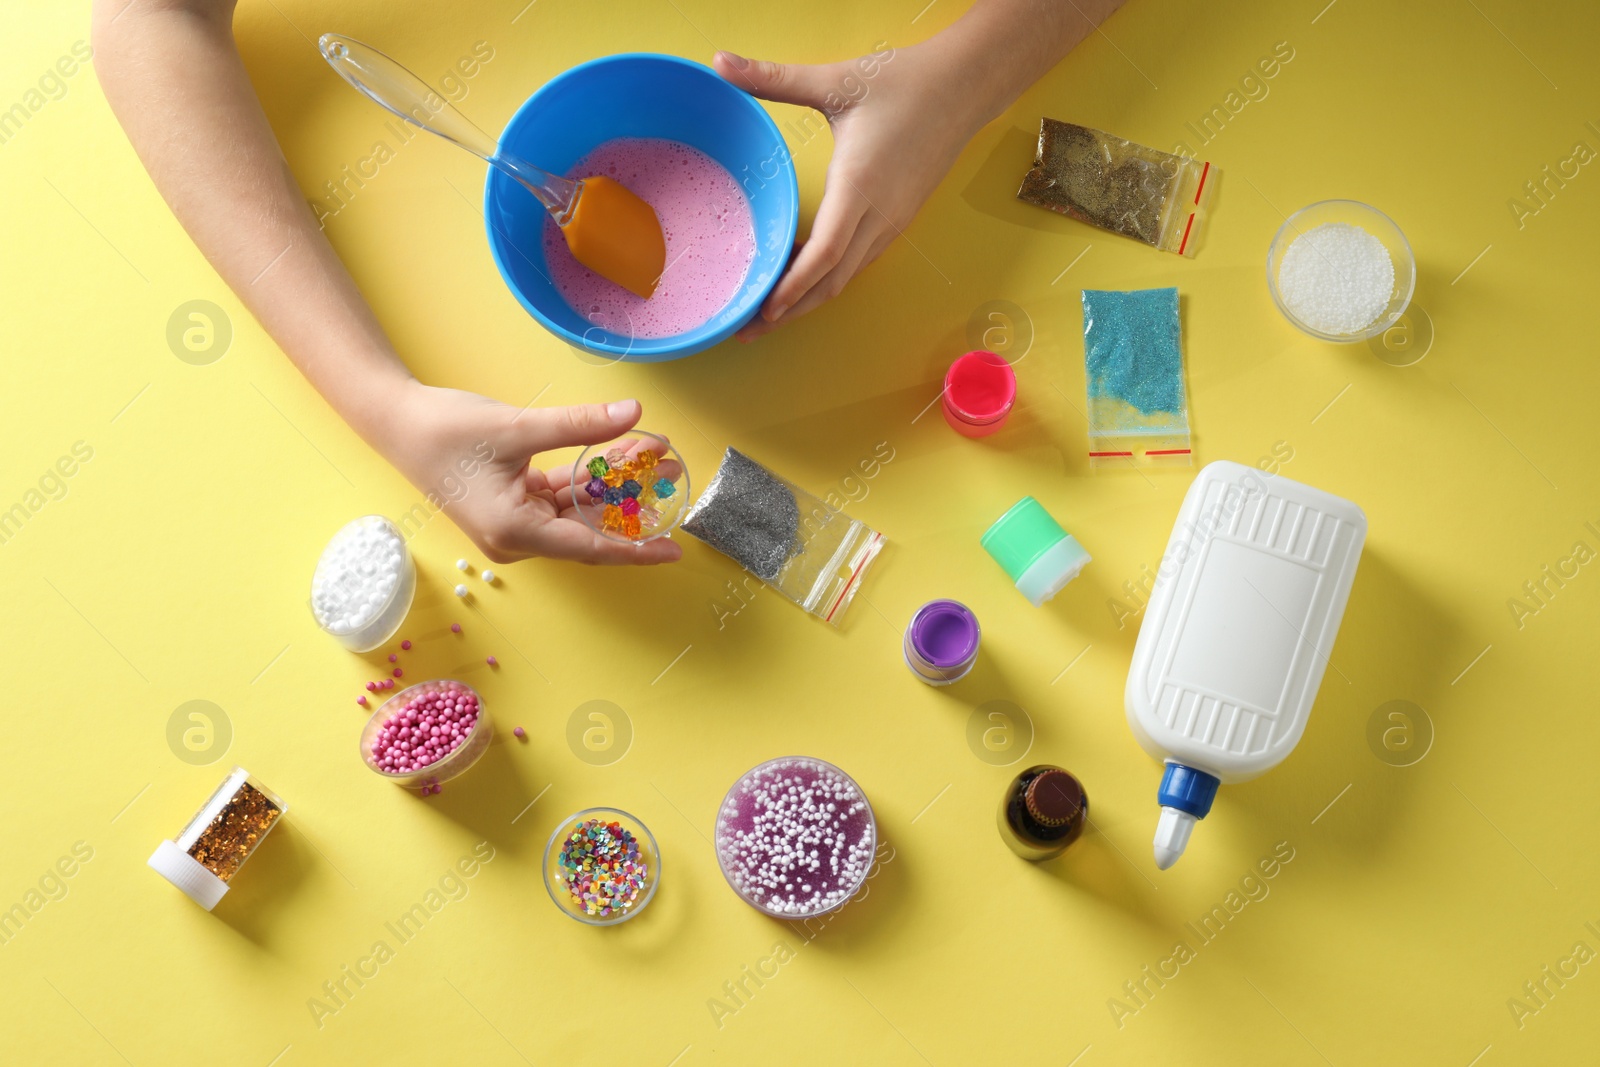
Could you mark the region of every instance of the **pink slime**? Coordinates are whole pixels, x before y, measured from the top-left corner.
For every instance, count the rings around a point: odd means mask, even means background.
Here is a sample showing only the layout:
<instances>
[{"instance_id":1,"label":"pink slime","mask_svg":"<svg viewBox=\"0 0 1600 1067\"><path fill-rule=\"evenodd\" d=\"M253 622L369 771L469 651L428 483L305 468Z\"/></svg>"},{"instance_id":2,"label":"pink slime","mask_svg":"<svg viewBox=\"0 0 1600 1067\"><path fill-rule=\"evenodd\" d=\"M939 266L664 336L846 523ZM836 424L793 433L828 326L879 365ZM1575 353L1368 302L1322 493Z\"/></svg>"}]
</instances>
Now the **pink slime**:
<instances>
[{"instance_id":1,"label":"pink slime","mask_svg":"<svg viewBox=\"0 0 1600 1067\"><path fill-rule=\"evenodd\" d=\"M572 257L555 222L548 221L542 237L546 259L556 291L587 321L619 335L644 339L674 336L704 324L729 304L743 283L757 251L751 207L731 174L708 155L681 143L659 139L617 139L601 144L568 170L568 176L604 175L621 183L654 207L664 229L667 265L656 292L648 301L591 272Z\"/></svg>"}]
</instances>

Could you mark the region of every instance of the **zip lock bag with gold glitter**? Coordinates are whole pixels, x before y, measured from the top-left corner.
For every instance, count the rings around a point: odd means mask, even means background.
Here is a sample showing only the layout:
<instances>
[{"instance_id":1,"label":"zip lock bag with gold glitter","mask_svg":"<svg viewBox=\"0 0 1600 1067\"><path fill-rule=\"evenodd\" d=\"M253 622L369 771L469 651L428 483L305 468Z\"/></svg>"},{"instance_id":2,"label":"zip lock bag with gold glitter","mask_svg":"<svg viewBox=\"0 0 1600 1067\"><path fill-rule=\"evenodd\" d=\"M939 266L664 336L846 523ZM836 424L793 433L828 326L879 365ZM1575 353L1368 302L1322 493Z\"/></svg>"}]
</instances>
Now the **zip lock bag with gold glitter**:
<instances>
[{"instance_id":1,"label":"zip lock bag with gold glitter","mask_svg":"<svg viewBox=\"0 0 1600 1067\"><path fill-rule=\"evenodd\" d=\"M211 911L227 892L233 878L286 811L284 802L241 767L235 767L175 839L162 841L147 863L207 911Z\"/></svg>"},{"instance_id":2,"label":"zip lock bag with gold glitter","mask_svg":"<svg viewBox=\"0 0 1600 1067\"><path fill-rule=\"evenodd\" d=\"M1042 118L1034 165L1025 175L1017 195L1019 199L1181 256L1192 257L1201 243L1220 172L1211 163L1160 151L1088 127Z\"/></svg>"}]
</instances>

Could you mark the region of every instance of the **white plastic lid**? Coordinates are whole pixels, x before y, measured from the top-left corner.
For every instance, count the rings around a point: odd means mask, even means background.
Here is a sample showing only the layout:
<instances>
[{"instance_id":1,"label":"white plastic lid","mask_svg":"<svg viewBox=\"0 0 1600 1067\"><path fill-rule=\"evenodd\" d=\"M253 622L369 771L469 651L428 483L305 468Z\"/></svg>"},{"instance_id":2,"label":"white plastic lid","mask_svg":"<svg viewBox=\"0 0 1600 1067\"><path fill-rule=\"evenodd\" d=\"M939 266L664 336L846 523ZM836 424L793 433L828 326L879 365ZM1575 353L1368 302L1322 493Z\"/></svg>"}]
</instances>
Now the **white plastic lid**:
<instances>
[{"instance_id":1,"label":"white plastic lid","mask_svg":"<svg viewBox=\"0 0 1600 1067\"><path fill-rule=\"evenodd\" d=\"M1072 535L1067 534L1036 559L1016 581L1015 587L1036 607L1051 599L1067 584L1076 577L1091 560L1091 556Z\"/></svg>"},{"instance_id":2,"label":"white plastic lid","mask_svg":"<svg viewBox=\"0 0 1600 1067\"><path fill-rule=\"evenodd\" d=\"M170 840L163 840L148 861L148 865L177 887L207 911L211 911L227 892L229 886Z\"/></svg>"}]
</instances>

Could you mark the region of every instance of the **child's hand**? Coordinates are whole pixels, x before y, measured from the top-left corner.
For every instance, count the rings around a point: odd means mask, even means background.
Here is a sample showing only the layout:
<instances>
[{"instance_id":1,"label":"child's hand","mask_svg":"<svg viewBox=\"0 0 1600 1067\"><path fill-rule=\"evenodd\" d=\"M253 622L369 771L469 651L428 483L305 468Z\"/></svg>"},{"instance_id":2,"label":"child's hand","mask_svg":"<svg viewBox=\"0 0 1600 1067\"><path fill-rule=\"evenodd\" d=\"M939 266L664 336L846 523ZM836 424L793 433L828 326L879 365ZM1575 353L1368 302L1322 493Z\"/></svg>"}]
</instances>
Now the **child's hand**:
<instances>
[{"instance_id":1,"label":"child's hand","mask_svg":"<svg viewBox=\"0 0 1600 1067\"><path fill-rule=\"evenodd\" d=\"M607 442L633 428L642 413L638 401L551 408L517 408L465 391L413 385L395 413L396 438L383 449L403 473L427 494L433 506L441 505L493 563L505 563L535 555L600 564L653 564L678 560L683 549L666 537L637 546L601 537L581 520L574 509L570 464L545 471L529 462L550 449Z\"/></svg>"},{"instance_id":2,"label":"child's hand","mask_svg":"<svg viewBox=\"0 0 1600 1067\"><path fill-rule=\"evenodd\" d=\"M97 81L160 192L214 268L312 384L354 429L450 514L493 562L538 555L603 563L653 563L677 560L682 549L665 538L638 547L599 537L574 514L568 469L533 470L529 460L549 448L603 442L631 429L640 415L639 404L520 410L469 393L421 386L406 370L296 183L256 95L232 35L234 0L170 0L160 3L95 0L92 30ZM787 66L718 53L714 61L721 76L760 97L820 108L833 126L834 149L821 202L808 239L765 303L763 317L739 333L746 340L810 310L833 295L902 232L980 126L997 116L1115 8L1121 0L1076 0L1064 5L1025 0L975 0L956 22L922 43L831 65ZM929 259L929 282L944 271Z\"/></svg>"},{"instance_id":3,"label":"child's hand","mask_svg":"<svg viewBox=\"0 0 1600 1067\"><path fill-rule=\"evenodd\" d=\"M809 235L763 306L760 316L737 334L745 342L794 319L838 294L850 279L875 258L902 232L947 172L984 117L961 93L962 78L937 51L921 45L838 63L809 66L747 60L727 52L718 52L712 62L720 76L763 99L812 107L826 115L832 127L834 147L823 194Z\"/></svg>"}]
</instances>

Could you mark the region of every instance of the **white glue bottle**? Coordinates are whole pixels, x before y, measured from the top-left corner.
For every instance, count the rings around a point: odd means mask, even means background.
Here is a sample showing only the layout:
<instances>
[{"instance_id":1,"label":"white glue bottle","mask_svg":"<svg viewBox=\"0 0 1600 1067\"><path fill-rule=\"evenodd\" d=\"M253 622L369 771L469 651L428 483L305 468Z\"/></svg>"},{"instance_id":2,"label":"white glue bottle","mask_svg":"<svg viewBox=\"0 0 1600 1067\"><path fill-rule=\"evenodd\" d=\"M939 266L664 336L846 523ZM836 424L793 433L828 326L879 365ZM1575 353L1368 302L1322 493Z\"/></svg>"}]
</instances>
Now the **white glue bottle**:
<instances>
[{"instance_id":1,"label":"white glue bottle","mask_svg":"<svg viewBox=\"0 0 1600 1067\"><path fill-rule=\"evenodd\" d=\"M1301 737L1331 652L1366 536L1366 517L1355 504L1311 487L1232 462L1219 461L1202 468L1188 491L1160 565L1134 651L1125 693L1127 720L1140 745L1166 765L1157 797L1161 812L1154 840L1155 862L1164 871L1183 854L1196 820L1208 814L1219 783L1251 780L1286 759Z\"/></svg>"}]
</instances>

